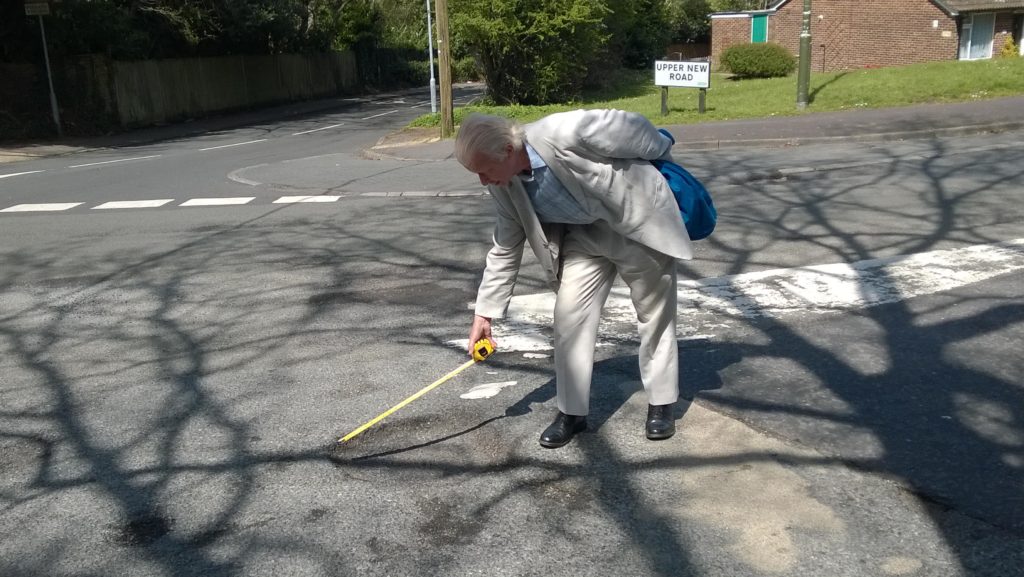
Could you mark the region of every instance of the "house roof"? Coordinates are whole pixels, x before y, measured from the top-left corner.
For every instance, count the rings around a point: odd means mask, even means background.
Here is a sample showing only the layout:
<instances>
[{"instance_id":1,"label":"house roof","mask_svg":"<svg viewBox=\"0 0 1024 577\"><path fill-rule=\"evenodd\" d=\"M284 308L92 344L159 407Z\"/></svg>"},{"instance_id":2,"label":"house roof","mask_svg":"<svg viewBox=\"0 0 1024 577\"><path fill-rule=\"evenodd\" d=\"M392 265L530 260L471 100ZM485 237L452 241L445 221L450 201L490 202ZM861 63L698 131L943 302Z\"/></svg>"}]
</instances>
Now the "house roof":
<instances>
[{"instance_id":1,"label":"house roof","mask_svg":"<svg viewBox=\"0 0 1024 577\"><path fill-rule=\"evenodd\" d=\"M1019 9L1024 9L1024 0L928 0L944 11L953 16L961 12L970 12L988 10ZM791 0L778 0L769 7L774 11Z\"/></svg>"},{"instance_id":2,"label":"house roof","mask_svg":"<svg viewBox=\"0 0 1024 577\"><path fill-rule=\"evenodd\" d=\"M954 12L963 12L987 10L1016 9L1024 9L1024 0L944 0L935 3L940 4L948 5Z\"/></svg>"}]
</instances>

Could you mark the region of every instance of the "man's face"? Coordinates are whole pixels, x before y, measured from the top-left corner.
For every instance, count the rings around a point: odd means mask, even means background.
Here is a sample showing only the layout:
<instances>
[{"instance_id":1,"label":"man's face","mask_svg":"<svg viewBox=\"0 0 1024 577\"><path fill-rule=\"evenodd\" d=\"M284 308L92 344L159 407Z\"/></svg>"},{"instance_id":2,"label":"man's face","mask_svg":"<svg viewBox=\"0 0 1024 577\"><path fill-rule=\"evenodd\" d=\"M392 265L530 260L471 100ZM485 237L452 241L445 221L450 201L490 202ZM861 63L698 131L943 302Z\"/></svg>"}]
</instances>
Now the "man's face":
<instances>
[{"instance_id":1,"label":"man's face","mask_svg":"<svg viewBox=\"0 0 1024 577\"><path fill-rule=\"evenodd\" d=\"M507 145L503 159L495 159L485 154L475 153L466 168L478 175L481 184L507 186L512 178L519 172L515 152L512 146Z\"/></svg>"}]
</instances>

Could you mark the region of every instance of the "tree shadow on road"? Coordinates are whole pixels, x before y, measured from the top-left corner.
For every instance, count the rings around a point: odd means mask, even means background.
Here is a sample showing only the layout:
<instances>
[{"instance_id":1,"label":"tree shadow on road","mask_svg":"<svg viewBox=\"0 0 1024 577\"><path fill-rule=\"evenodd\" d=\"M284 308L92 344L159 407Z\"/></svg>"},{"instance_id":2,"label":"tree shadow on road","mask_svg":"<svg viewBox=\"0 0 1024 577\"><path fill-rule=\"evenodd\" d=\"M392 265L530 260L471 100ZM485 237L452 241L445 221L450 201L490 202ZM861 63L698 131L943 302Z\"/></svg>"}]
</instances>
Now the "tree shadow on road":
<instances>
[{"instance_id":1,"label":"tree shadow on road","mask_svg":"<svg viewBox=\"0 0 1024 577\"><path fill-rule=\"evenodd\" d=\"M743 322L747 335L734 342L714 343L715 353L744 359L724 373L720 390L695 392L697 401L796 443L806 445L858 468L896 479L919 499L961 564L957 575L1020 575L1021 559L998 548L1024 539L1024 492L1019 483L1024 457L1019 448L1024 436L1024 384L1014 351L1003 344L1022 338L1024 310L1019 293L1019 273L978 284L849 312L753 310ZM1022 217L1012 193L1024 179L1024 170L998 152L959 151L936 139L927 153L897 154L869 171L851 167L820 171L801 177L749 182L718 193L725 226L742 226L747 235L712 238L710 254L743 270L756 262L760 252L774 246L791 246L832 255L818 261L852 262L887 256L1001 242L1018 232L1007 224ZM884 269L863 272L859 291L868 301L880 286L898 286ZM1020 258L1020 245L1004 246L1006 258Z\"/></svg>"},{"instance_id":2,"label":"tree shadow on road","mask_svg":"<svg viewBox=\"0 0 1024 577\"><path fill-rule=\"evenodd\" d=\"M650 575L706 574L683 524L671 517L641 487L635 475L772 460L758 450L726 458L653 459L642 467L621 457L616 439L605 434L637 390L614 385L636 379L635 356L608 359L595 370L595 433L567 457L529 453L550 416L553 386L545 366L516 364L537 386L509 409L482 418L480 409L458 404L409 416L399 443L387 426L350 458L323 449L335 430L380 410L380 383L403 374L386 369L397 354L426 371L439 367L454 322L462 331L486 249L491 207L486 199L348 199L326 218L276 209L238 225L214 225L162 250L107 248L103 233L69 227L65 238L0 253L2 267L0 461L8 475L0 484L1 574L61 574L66 559L79 559L81 574L118 570L167 575L244 575L284 558L320 573L354 574L373 563L393 574L458 573L458 551L488 539L537 545L535 529L565 545L621 540ZM682 342L682 392L696 402L823 453L806 464L843 463L895 479L913 491L961 566L953 571L970 576L1019 574L1020 559L1009 558L1005 567L986 564L1000 545L1021 540L1020 444L1024 423L1019 360L992 355L1006 365L987 364L989 344L1018 337L1024 314L1012 281L993 283L865 309L845 319L791 317L769 310L729 319L736 328L725 342ZM931 156L899 157L874 171L823 171L809 178L747 183L715 192L723 221L700 255L735 274L789 265L764 256L769 248L796 247L829 262L847 262L1004 240L1024 216L1017 197L1023 169L999 156L960 155L936 140ZM622 560L604 551L586 551L581 558L548 560L574 572ZM609 519L613 537L605 541L580 529L579 515L594 523ZM522 552L491 550L491 555L525 568ZM539 288L540 277L527 270L522 282ZM530 413L530 436L515 436ZM708 170L730 171L712 158ZM865 292L877 279L862 279Z\"/></svg>"}]
</instances>

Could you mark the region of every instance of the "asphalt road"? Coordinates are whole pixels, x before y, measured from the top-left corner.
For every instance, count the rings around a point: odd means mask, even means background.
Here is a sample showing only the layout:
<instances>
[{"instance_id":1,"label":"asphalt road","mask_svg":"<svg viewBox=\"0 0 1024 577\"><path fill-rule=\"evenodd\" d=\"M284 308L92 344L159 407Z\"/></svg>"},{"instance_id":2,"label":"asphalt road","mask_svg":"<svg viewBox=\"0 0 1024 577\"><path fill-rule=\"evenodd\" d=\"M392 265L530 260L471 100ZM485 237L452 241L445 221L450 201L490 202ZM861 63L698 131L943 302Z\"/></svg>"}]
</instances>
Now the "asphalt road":
<instances>
[{"instance_id":1,"label":"asphalt road","mask_svg":"<svg viewBox=\"0 0 1024 577\"><path fill-rule=\"evenodd\" d=\"M686 153L684 161L710 184L723 218L719 229L680 270L682 391L676 438L654 444L642 438L643 405L630 320L613 300L602 332L590 430L562 450L542 450L536 439L556 409L539 270L529 261L521 277L513 321L500 326L499 352L342 447L334 440L457 366L492 222L490 201L453 161L366 160L362 150L420 111L375 103L164 142L3 165L0 210L24 204L73 203L62 211L0 212L0 575L792 575L1024 576L1024 370L1018 348L1024 334L1024 230L1022 134ZM108 201L172 200L152 207L96 209ZM182 206L197 198L250 198L242 205ZM329 202L275 202L286 196L318 197Z\"/></svg>"}]
</instances>

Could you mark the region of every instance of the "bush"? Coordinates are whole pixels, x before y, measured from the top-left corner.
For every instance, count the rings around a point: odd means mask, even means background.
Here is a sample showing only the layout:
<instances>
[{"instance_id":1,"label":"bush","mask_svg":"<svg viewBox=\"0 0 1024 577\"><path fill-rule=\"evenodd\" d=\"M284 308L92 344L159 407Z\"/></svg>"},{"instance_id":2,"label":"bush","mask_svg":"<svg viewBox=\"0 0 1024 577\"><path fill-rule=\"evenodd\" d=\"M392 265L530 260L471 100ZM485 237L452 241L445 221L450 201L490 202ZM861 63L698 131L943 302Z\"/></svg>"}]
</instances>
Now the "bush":
<instances>
[{"instance_id":1,"label":"bush","mask_svg":"<svg viewBox=\"0 0 1024 577\"><path fill-rule=\"evenodd\" d=\"M780 45L774 43L736 44L723 51L720 60L723 67L730 72L740 77L761 78L783 77L793 72L797 66L796 58Z\"/></svg>"},{"instance_id":2,"label":"bush","mask_svg":"<svg viewBox=\"0 0 1024 577\"><path fill-rule=\"evenodd\" d=\"M479 80L481 77L475 58L471 56L466 56L452 61L452 77L454 82L463 82Z\"/></svg>"},{"instance_id":3,"label":"bush","mask_svg":"<svg viewBox=\"0 0 1024 577\"><path fill-rule=\"evenodd\" d=\"M453 34L453 45L461 47L477 58L490 93L497 102L513 104L541 104L570 101L580 96L587 71L600 54L607 41L607 34L602 25L608 11L604 2L591 0L453 0L451 7L451 27Z\"/></svg>"},{"instance_id":4,"label":"bush","mask_svg":"<svg viewBox=\"0 0 1024 577\"><path fill-rule=\"evenodd\" d=\"M1016 57L1020 54L1018 47L1011 36L1007 36L1000 50L999 54L999 58Z\"/></svg>"},{"instance_id":5,"label":"bush","mask_svg":"<svg viewBox=\"0 0 1024 577\"><path fill-rule=\"evenodd\" d=\"M428 61L411 60L404 62L404 71L406 83L410 85L419 86L425 86L429 83L430 69Z\"/></svg>"}]
</instances>

